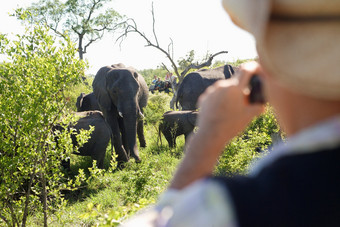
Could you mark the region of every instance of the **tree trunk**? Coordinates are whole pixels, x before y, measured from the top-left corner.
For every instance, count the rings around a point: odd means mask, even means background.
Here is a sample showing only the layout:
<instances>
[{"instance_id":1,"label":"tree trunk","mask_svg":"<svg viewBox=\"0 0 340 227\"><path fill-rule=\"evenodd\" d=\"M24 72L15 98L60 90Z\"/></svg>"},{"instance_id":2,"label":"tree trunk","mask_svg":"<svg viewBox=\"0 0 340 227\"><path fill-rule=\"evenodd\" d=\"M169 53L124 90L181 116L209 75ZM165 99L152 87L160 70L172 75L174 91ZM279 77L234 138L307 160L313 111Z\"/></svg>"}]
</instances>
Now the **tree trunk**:
<instances>
[{"instance_id":1,"label":"tree trunk","mask_svg":"<svg viewBox=\"0 0 340 227\"><path fill-rule=\"evenodd\" d=\"M47 193L46 182L46 178L44 173L41 173L42 192L42 200L43 206L44 222L44 227L45 227L49 226L47 224Z\"/></svg>"},{"instance_id":2,"label":"tree trunk","mask_svg":"<svg viewBox=\"0 0 340 227\"><path fill-rule=\"evenodd\" d=\"M79 57L82 61L83 59L83 49L82 45L83 41L83 36L81 35L79 35L78 49Z\"/></svg>"}]
</instances>

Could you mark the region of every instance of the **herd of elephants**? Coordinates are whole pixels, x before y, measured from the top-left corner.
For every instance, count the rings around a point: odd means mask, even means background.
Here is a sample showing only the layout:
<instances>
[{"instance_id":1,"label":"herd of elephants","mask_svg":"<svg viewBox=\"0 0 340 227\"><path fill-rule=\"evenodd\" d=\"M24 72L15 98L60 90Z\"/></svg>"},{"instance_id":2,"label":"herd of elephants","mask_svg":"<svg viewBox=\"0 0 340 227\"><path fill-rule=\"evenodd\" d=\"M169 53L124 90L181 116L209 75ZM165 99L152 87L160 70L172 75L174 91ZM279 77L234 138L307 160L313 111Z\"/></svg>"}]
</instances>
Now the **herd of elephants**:
<instances>
[{"instance_id":1,"label":"herd of elephants","mask_svg":"<svg viewBox=\"0 0 340 227\"><path fill-rule=\"evenodd\" d=\"M89 129L90 125L95 127L88 141L79 150L76 154L84 156L90 156L97 161L98 168L104 168L104 160L107 147L110 141L117 155L118 166L120 166L133 157L137 163L141 161L137 146L137 135L139 141L140 147L145 147L146 143L144 135L143 122L143 109L147 104L149 92L148 87L143 77L134 69L130 67L126 67L122 64L116 64L114 65L102 67L97 73L92 84L93 92L88 94L81 93L76 102L77 111L80 118L73 127L78 131L81 129ZM177 93L176 106L180 105L182 111L169 111L163 114L163 118L159 128L168 142L170 147L176 146L176 137L184 134L186 138L194 129L196 120L198 113L196 103L199 95L203 93L206 88L218 80L230 78L234 73L234 68L230 65L226 65L212 69L202 69L188 74L183 80L177 89Z\"/></svg>"}]
</instances>

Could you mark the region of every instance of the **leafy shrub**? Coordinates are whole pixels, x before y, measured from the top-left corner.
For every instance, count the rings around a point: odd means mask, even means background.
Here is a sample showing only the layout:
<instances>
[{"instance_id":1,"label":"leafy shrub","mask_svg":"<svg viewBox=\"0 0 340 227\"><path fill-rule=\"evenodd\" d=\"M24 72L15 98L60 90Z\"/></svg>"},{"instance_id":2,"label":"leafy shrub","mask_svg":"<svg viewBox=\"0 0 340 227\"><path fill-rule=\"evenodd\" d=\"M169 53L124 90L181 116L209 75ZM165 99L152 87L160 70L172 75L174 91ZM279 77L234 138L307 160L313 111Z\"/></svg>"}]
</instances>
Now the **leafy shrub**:
<instances>
[{"instance_id":1,"label":"leafy shrub","mask_svg":"<svg viewBox=\"0 0 340 227\"><path fill-rule=\"evenodd\" d=\"M169 102L170 104L171 97L170 95L165 93L166 92L155 92L155 94L150 94L149 101L148 99L148 104L144 110L145 116L145 121L146 125L149 125L153 127L157 133L156 135L159 135L159 131L158 126L159 128L159 123L161 122L163 114L167 111L171 110L170 109Z\"/></svg>"},{"instance_id":2,"label":"leafy shrub","mask_svg":"<svg viewBox=\"0 0 340 227\"><path fill-rule=\"evenodd\" d=\"M220 159L215 171L215 175L226 175L231 176L237 174L245 174L248 169L250 165L254 160L262 155L264 155L268 152L268 148L272 143L272 135L276 133L280 133L280 129L271 107L268 105L265 113L260 116L252 121L245 131L240 135L232 140L226 147Z\"/></svg>"},{"instance_id":3,"label":"leafy shrub","mask_svg":"<svg viewBox=\"0 0 340 227\"><path fill-rule=\"evenodd\" d=\"M6 224L10 226L25 226L28 216L34 212L43 214L46 225L47 215L64 203L60 190L73 185L64 183L64 175L60 169L60 159L65 156L64 151L56 146L52 129L53 125L66 114L65 107L68 101L65 95L65 89L80 82L80 78L84 73L85 64L74 57L76 53L76 49L69 40L60 43L53 37L48 35L48 31L41 27L36 27L31 30L27 30L24 35L17 35L17 40L13 41L8 40L5 35L0 35L0 52L7 57L8 61L0 65L0 174L0 225ZM64 142L70 144L69 140Z\"/></svg>"},{"instance_id":4,"label":"leafy shrub","mask_svg":"<svg viewBox=\"0 0 340 227\"><path fill-rule=\"evenodd\" d=\"M78 97L82 92L86 94L88 94L92 92L92 84L93 78L88 76L86 76L84 81L83 79L79 84L71 86L65 91L65 96L68 101L66 104L66 109L70 110L71 111L76 111L76 101Z\"/></svg>"}]
</instances>

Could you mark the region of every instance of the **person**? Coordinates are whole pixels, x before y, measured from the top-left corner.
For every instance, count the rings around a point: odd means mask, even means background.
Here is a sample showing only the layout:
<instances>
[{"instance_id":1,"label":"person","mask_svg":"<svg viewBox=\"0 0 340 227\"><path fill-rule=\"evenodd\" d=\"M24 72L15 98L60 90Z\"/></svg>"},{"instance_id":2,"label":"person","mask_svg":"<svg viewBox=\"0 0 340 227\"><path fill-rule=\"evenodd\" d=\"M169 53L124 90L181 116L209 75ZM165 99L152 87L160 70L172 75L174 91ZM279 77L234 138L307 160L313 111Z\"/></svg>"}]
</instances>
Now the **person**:
<instances>
[{"instance_id":1,"label":"person","mask_svg":"<svg viewBox=\"0 0 340 227\"><path fill-rule=\"evenodd\" d=\"M160 77L158 77L156 83L155 82L155 86L154 90L160 90L158 91L162 90L163 84L163 82Z\"/></svg>"},{"instance_id":2,"label":"person","mask_svg":"<svg viewBox=\"0 0 340 227\"><path fill-rule=\"evenodd\" d=\"M158 76L154 75L154 80L153 78L152 83L149 87L149 91L151 91L153 93L155 89L155 85L157 81L157 77Z\"/></svg>"},{"instance_id":3,"label":"person","mask_svg":"<svg viewBox=\"0 0 340 227\"><path fill-rule=\"evenodd\" d=\"M158 79L157 75L154 75L154 79L152 80L152 84L155 84L156 83Z\"/></svg>"},{"instance_id":4,"label":"person","mask_svg":"<svg viewBox=\"0 0 340 227\"><path fill-rule=\"evenodd\" d=\"M167 73L165 77L165 81L170 81L171 77L171 73Z\"/></svg>"},{"instance_id":5,"label":"person","mask_svg":"<svg viewBox=\"0 0 340 227\"><path fill-rule=\"evenodd\" d=\"M252 62L242 65L234 78L217 82L206 90L199 100L200 114L198 118L198 130L187 142L185 154L168 188L155 206L127 221L123 226L280 226L340 226L340 72L337 66L340 56L340 0L311 1L305 0L286 1L280 0L223 0L224 7L235 24L254 35L259 58L258 62ZM229 178L212 176L215 164L226 143L243 130L252 119L264 111L264 105L249 102L249 81L254 74L258 75L263 85L265 98L274 109L278 120L287 137L286 141L273 147L272 152L259 161L248 175Z\"/></svg>"},{"instance_id":6,"label":"person","mask_svg":"<svg viewBox=\"0 0 340 227\"><path fill-rule=\"evenodd\" d=\"M170 80L171 84L172 84L176 85L177 83L177 76L175 75L172 74L174 73L170 73Z\"/></svg>"}]
</instances>

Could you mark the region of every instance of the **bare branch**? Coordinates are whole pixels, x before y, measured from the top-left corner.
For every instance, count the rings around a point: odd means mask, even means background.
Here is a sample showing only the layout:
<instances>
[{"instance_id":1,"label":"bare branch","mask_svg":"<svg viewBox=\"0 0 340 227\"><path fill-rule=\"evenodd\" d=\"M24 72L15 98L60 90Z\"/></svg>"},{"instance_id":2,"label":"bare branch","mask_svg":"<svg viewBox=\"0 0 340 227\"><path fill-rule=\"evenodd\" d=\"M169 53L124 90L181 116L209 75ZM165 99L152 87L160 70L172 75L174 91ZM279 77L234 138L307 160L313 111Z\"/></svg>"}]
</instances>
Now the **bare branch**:
<instances>
[{"instance_id":1,"label":"bare branch","mask_svg":"<svg viewBox=\"0 0 340 227\"><path fill-rule=\"evenodd\" d=\"M218 55L226 53L227 55L228 51L221 51L219 52L214 54L209 57L207 61L202 63L198 65L192 64L188 66L182 71L180 81L182 81L184 77L188 72L189 70L194 69L198 69L209 66L213 63L212 62L213 58L217 56Z\"/></svg>"},{"instance_id":2,"label":"bare branch","mask_svg":"<svg viewBox=\"0 0 340 227\"><path fill-rule=\"evenodd\" d=\"M86 51L89 46L94 42L98 41L99 40L103 37L103 33L102 35L97 37L98 38L92 39L90 39L88 43L84 46L83 52L84 54L87 53Z\"/></svg>"},{"instance_id":3,"label":"bare branch","mask_svg":"<svg viewBox=\"0 0 340 227\"><path fill-rule=\"evenodd\" d=\"M144 33L139 30L138 30L136 22L132 19L131 18L126 21L127 25L123 34L119 36L116 40L116 42L120 40L120 46L129 33L136 33L140 35L146 42L146 47L153 47L157 49L163 53L170 62L175 75L178 77L178 82L176 88L182 82L186 74L192 69L199 69L203 67L210 66L212 63L213 58L220 54L225 53L229 53L226 51L222 51L212 55L211 54L207 61L198 65L196 64L192 64L188 66L185 70L180 73L178 68L174 60L174 44L172 39L170 37L170 42L167 47L167 51L160 46L159 43L156 32L155 25L155 17L153 3L152 4L152 9L153 31L153 35L155 42L152 42ZM163 68L165 68L169 73L170 71L163 62L162 64ZM175 97L177 92L175 90L173 100L175 100Z\"/></svg>"},{"instance_id":4,"label":"bare branch","mask_svg":"<svg viewBox=\"0 0 340 227\"><path fill-rule=\"evenodd\" d=\"M168 72L170 73L169 69L167 67L163 62L162 65L163 69L164 69Z\"/></svg>"},{"instance_id":5,"label":"bare branch","mask_svg":"<svg viewBox=\"0 0 340 227\"><path fill-rule=\"evenodd\" d=\"M170 42L168 46L168 53L172 53L172 57L171 55L172 59L174 56L174 51L173 47L174 47L172 38L170 38ZM170 50L170 46L172 49L173 50Z\"/></svg>"},{"instance_id":6,"label":"bare branch","mask_svg":"<svg viewBox=\"0 0 340 227\"><path fill-rule=\"evenodd\" d=\"M159 46L159 44L157 36L155 30L155 21L154 10L153 1L152 4L152 12L153 26L153 32L154 36L157 46Z\"/></svg>"}]
</instances>

